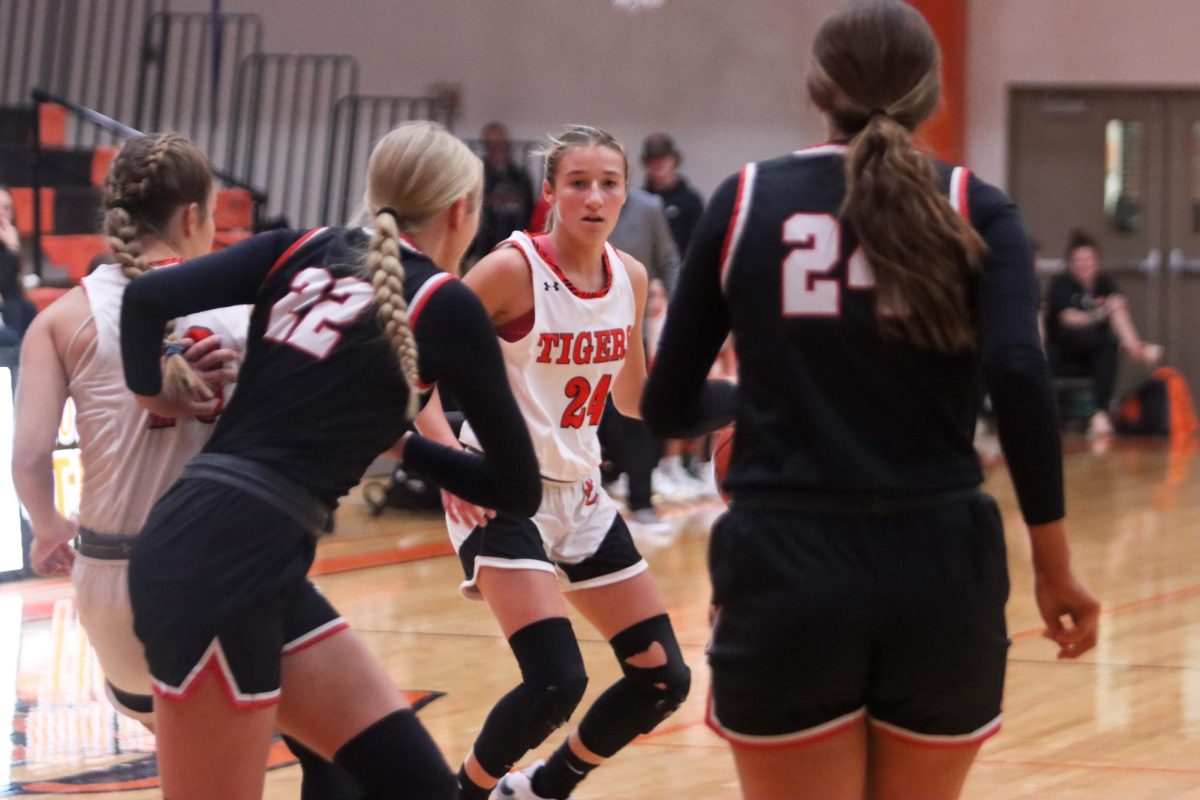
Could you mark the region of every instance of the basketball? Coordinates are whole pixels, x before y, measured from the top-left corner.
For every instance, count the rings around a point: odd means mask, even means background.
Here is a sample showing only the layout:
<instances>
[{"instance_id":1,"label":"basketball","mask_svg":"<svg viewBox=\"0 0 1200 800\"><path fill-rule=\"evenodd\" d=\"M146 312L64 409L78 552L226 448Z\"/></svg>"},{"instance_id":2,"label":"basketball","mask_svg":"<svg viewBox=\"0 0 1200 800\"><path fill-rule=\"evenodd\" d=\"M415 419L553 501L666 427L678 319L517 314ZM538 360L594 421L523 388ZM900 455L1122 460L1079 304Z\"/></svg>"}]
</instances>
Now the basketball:
<instances>
[{"instance_id":1,"label":"basketball","mask_svg":"<svg viewBox=\"0 0 1200 800\"><path fill-rule=\"evenodd\" d=\"M724 484L733 450L733 445L735 428L731 425L717 432L712 447L712 459L714 466L714 477L721 499L728 505L729 497L724 488Z\"/></svg>"}]
</instances>

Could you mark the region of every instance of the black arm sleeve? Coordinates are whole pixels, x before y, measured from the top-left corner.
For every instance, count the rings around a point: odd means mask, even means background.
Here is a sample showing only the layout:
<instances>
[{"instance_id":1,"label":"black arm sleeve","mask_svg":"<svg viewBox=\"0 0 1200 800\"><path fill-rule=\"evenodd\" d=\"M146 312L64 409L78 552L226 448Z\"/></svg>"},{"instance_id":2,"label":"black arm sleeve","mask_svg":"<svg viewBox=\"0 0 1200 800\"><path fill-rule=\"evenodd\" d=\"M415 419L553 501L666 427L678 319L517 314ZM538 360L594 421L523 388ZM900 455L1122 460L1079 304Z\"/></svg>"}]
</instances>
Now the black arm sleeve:
<instances>
[{"instance_id":1,"label":"black arm sleeve","mask_svg":"<svg viewBox=\"0 0 1200 800\"><path fill-rule=\"evenodd\" d=\"M438 381L454 398L475 432L484 451L483 455L445 446L415 435L405 445L404 462L441 487L475 504L530 518L541 504L541 482L536 456L525 421L510 390L496 333L480 301L464 284L452 280L436 290L421 312L414 330L424 379Z\"/></svg>"},{"instance_id":2,"label":"black arm sleeve","mask_svg":"<svg viewBox=\"0 0 1200 800\"><path fill-rule=\"evenodd\" d=\"M736 389L727 381L706 381L707 375L730 329L730 316L721 290L720 259L737 192L738 179L736 175L725 181L717 191L694 231L687 258L668 309L666 323L641 402L642 418L653 433L664 438L690 438L726 425L733 419L736 407Z\"/></svg>"},{"instance_id":3,"label":"black arm sleeve","mask_svg":"<svg viewBox=\"0 0 1200 800\"><path fill-rule=\"evenodd\" d=\"M151 396L160 393L162 380L160 362L164 325L171 319L200 311L254 302L258 289L276 261L305 231L278 230L252 237L221 251L174 266L157 269L129 283L123 297L121 319L121 351L127 386L136 394Z\"/></svg>"},{"instance_id":4,"label":"black arm sleeve","mask_svg":"<svg viewBox=\"0 0 1200 800\"><path fill-rule=\"evenodd\" d=\"M1038 289L1028 238L1015 205L998 190L973 179L971 189L971 207L980 231L990 250L978 287L977 302L980 326L980 341L984 379L995 409L1001 443L1025 521L1031 525L1053 522L1064 516L1064 504L1061 444L1055 401L1049 369L1037 330Z\"/></svg>"}]
</instances>

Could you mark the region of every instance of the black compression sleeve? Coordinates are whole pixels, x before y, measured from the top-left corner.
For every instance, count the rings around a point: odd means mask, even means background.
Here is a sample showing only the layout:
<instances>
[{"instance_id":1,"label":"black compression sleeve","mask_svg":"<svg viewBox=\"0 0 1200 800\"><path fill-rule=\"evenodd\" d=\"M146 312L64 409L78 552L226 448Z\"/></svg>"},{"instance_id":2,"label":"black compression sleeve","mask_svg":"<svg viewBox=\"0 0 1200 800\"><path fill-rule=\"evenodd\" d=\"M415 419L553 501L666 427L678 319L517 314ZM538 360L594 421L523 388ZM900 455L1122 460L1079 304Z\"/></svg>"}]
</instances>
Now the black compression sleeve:
<instances>
[{"instance_id":1,"label":"black compression sleeve","mask_svg":"<svg viewBox=\"0 0 1200 800\"><path fill-rule=\"evenodd\" d=\"M121 350L127 385L134 393L147 396L157 395L161 390L160 358L164 327L167 321L183 315L205 310L252 303L263 280L275 262L305 231L280 230L258 235L218 252L174 266L157 269L129 283L123 297L121 319Z\"/></svg>"},{"instance_id":2,"label":"black compression sleeve","mask_svg":"<svg viewBox=\"0 0 1200 800\"><path fill-rule=\"evenodd\" d=\"M459 281L450 281L435 290L419 316L414 332L417 342L423 379L435 380L455 398L484 450L482 455L444 446L414 435L405 446L404 463L443 488L471 502L524 517L533 516L541 502L541 483L536 456L526 425L509 386L495 330L478 298Z\"/></svg>"},{"instance_id":3,"label":"black compression sleeve","mask_svg":"<svg viewBox=\"0 0 1200 800\"><path fill-rule=\"evenodd\" d=\"M695 229L675 293L669 305L666 323L641 402L642 418L653 433L664 438L689 438L722 426L732 420L736 405L736 391L725 381L706 381L707 375L730 329L729 313L721 290L720 259L736 196L738 180L734 175L719 187Z\"/></svg>"},{"instance_id":4,"label":"black compression sleeve","mask_svg":"<svg viewBox=\"0 0 1200 800\"><path fill-rule=\"evenodd\" d=\"M980 327L980 340L984 377L994 407L1002 446L1024 518L1031 525L1056 521L1064 516L1061 441L1051 377L1037 327L1038 289L1028 239L1017 209L999 190L973 180L971 190L971 206L979 221L979 230L990 250L977 293Z\"/></svg>"}]
</instances>

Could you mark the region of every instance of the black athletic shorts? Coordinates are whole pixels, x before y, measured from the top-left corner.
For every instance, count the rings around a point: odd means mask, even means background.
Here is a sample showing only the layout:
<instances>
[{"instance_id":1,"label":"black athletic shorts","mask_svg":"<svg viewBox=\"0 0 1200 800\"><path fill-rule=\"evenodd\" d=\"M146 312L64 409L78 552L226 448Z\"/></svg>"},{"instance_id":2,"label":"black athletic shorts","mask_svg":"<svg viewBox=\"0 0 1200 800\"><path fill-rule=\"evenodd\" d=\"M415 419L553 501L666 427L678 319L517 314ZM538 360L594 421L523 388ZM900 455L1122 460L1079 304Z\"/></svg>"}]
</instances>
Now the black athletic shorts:
<instances>
[{"instance_id":1,"label":"black athletic shorts","mask_svg":"<svg viewBox=\"0 0 1200 800\"><path fill-rule=\"evenodd\" d=\"M485 526L472 529L457 550L466 577L459 590L470 599L481 599L476 583L479 567L544 570L556 575L563 591L593 588L626 580L646 570L648 566L638 551L624 518L614 512L606 528L590 525L562 534L576 551L567 561L554 539L547 539L534 520L500 513Z\"/></svg>"},{"instance_id":2,"label":"black athletic shorts","mask_svg":"<svg viewBox=\"0 0 1200 800\"><path fill-rule=\"evenodd\" d=\"M277 505L232 484L185 475L155 506L135 546L130 565L130 587L135 632L144 645L157 696L184 700L200 676L210 670L223 684L233 704L253 708L279 701L281 657L307 647L348 626L306 577L316 552L313 531Z\"/></svg>"},{"instance_id":3,"label":"black athletic shorts","mask_svg":"<svg viewBox=\"0 0 1200 800\"><path fill-rule=\"evenodd\" d=\"M980 742L998 730L1008 641L1004 612L1009 589L1002 524L995 502L986 494L976 493L933 507L891 514L818 513L735 507L716 522L710 545L710 570L718 613L708 654L713 680L708 724L729 741L744 746L784 746L814 741L869 719L878 729L917 744L964 745Z\"/></svg>"}]
</instances>

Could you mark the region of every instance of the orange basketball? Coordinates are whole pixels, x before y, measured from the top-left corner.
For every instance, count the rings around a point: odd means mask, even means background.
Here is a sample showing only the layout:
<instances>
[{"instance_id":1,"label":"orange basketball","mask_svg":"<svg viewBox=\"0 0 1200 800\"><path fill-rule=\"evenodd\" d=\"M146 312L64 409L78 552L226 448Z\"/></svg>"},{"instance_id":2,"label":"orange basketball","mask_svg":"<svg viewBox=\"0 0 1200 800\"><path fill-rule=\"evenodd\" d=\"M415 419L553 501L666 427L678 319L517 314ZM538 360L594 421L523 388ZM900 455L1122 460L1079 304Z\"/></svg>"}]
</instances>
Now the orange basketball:
<instances>
[{"instance_id":1,"label":"orange basketball","mask_svg":"<svg viewBox=\"0 0 1200 800\"><path fill-rule=\"evenodd\" d=\"M734 426L731 425L717 432L712 446L712 459L714 467L715 481L722 500L728 505L729 497L724 488L724 484L733 451L733 444L735 431Z\"/></svg>"}]
</instances>

